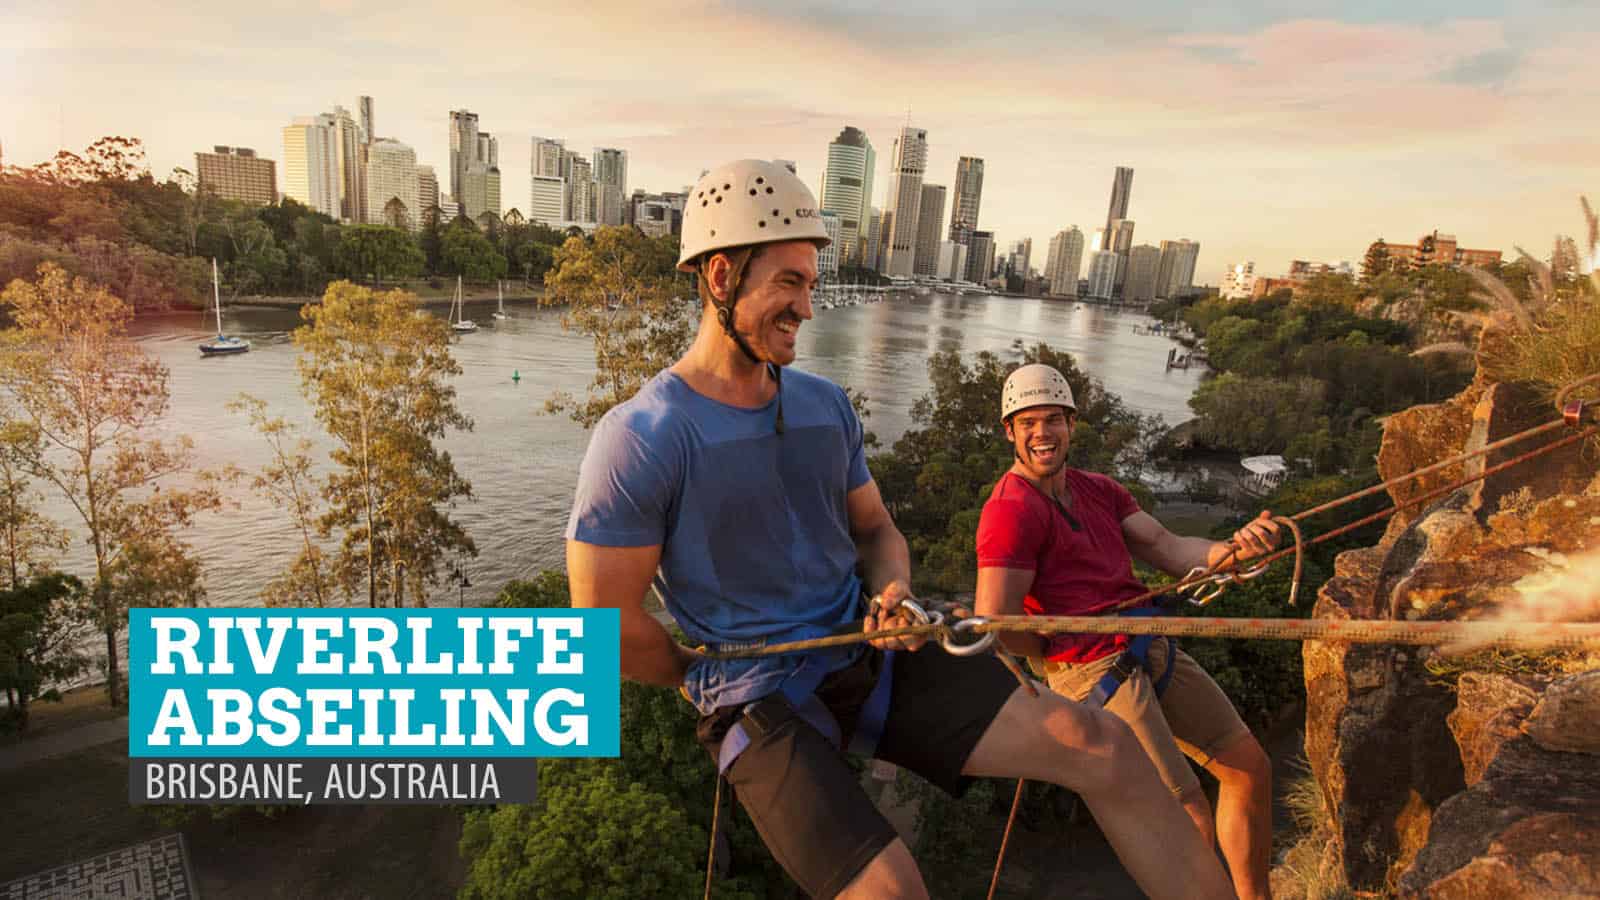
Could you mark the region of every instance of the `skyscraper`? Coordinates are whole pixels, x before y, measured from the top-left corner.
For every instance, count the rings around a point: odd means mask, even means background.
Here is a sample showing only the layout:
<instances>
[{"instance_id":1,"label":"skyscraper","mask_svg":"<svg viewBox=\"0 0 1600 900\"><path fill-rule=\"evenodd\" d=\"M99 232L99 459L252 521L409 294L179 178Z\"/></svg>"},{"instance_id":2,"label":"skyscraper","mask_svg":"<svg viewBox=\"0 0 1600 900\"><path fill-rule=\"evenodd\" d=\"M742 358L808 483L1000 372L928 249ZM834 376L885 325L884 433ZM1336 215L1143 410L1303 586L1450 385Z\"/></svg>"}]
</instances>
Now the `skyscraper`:
<instances>
[{"instance_id":1,"label":"skyscraper","mask_svg":"<svg viewBox=\"0 0 1600 900\"><path fill-rule=\"evenodd\" d=\"M543 138L536 136L531 141L531 157L530 164L531 186L528 216L531 221L537 221L553 227L566 219L566 180L564 176L566 151L563 140Z\"/></svg>"},{"instance_id":2,"label":"skyscraper","mask_svg":"<svg viewBox=\"0 0 1600 900\"><path fill-rule=\"evenodd\" d=\"M925 170L927 151L927 131L907 125L902 130L894 145L891 167L891 180L885 224L888 235L883 272L891 276L911 276L914 272L922 181Z\"/></svg>"},{"instance_id":3,"label":"skyscraper","mask_svg":"<svg viewBox=\"0 0 1600 900\"><path fill-rule=\"evenodd\" d=\"M476 221L485 211L500 215L500 173L498 167L498 142L490 133L478 131L478 115L467 110L453 110L449 113L450 129L450 193L464 215Z\"/></svg>"},{"instance_id":4,"label":"skyscraper","mask_svg":"<svg viewBox=\"0 0 1600 900\"><path fill-rule=\"evenodd\" d=\"M819 274L827 276L837 275L839 265L839 258L841 226L840 217L835 214L825 211L821 211L821 219L830 243L819 250L817 266Z\"/></svg>"},{"instance_id":5,"label":"skyscraper","mask_svg":"<svg viewBox=\"0 0 1600 900\"><path fill-rule=\"evenodd\" d=\"M842 262L847 265L860 265L867 254L867 228L871 213L872 184L875 167L875 152L865 133L852 126L846 126L828 147L828 156L822 184L821 210L839 217Z\"/></svg>"},{"instance_id":6,"label":"skyscraper","mask_svg":"<svg viewBox=\"0 0 1600 900\"><path fill-rule=\"evenodd\" d=\"M623 208L627 193L627 155L626 150L596 147L591 162L593 171L595 216L594 221L601 225L621 225L623 221Z\"/></svg>"},{"instance_id":7,"label":"skyscraper","mask_svg":"<svg viewBox=\"0 0 1600 900\"><path fill-rule=\"evenodd\" d=\"M1119 257L1117 287L1121 288L1130 270L1129 253L1131 249L1135 223L1130 219L1119 218L1110 222L1110 229L1107 233L1105 249L1117 253Z\"/></svg>"},{"instance_id":8,"label":"skyscraper","mask_svg":"<svg viewBox=\"0 0 1600 900\"><path fill-rule=\"evenodd\" d=\"M283 189L284 195L316 211L337 219L340 215L339 178L337 155L336 121L330 113L311 117L297 117L283 129Z\"/></svg>"},{"instance_id":9,"label":"skyscraper","mask_svg":"<svg viewBox=\"0 0 1600 900\"><path fill-rule=\"evenodd\" d=\"M434 167L427 165L417 165L418 195L416 210L417 221L419 226L423 223L428 210L439 205L439 186L437 177Z\"/></svg>"},{"instance_id":10,"label":"skyscraper","mask_svg":"<svg viewBox=\"0 0 1600 900\"><path fill-rule=\"evenodd\" d=\"M570 150L565 152L563 163L563 172L567 186L565 221L579 223L589 223L594 221L593 212L593 180L591 163L579 154Z\"/></svg>"},{"instance_id":11,"label":"skyscraper","mask_svg":"<svg viewBox=\"0 0 1600 900\"><path fill-rule=\"evenodd\" d=\"M1048 293L1061 296L1076 296L1078 291L1078 280L1085 245L1083 232L1075 225L1060 232L1051 240L1048 252L1045 276L1049 284Z\"/></svg>"},{"instance_id":12,"label":"skyscraper","mask_svg":"<svg viewBox=\"0 0 1600 900\"><path fill-rule=\"evenodd\" d=\"M367 148L368 161L364 178L367 190L364 207L373 223L412 230L418 229L422 223L422 212L417 206L420 194L415 153L411 147L393 139L380 139L369 144Z\"/></svg>"},{"instance_id":13,"label":"skyscraper","mask_svg":"<svg viewBox=\"0 0 1600 900\"><path fill-rule=\"evenodd\" d=\"M1123 299L1132 302L1149 302L1155 298L1161 255L1160 249L1151 245L1139 245L1131 248L1126 258L1128 270L1124 283Z\"/></svg>"},{"instance_id":14,"label":"skyscraper","mask_svg":"<svg viewBox=\"0 0 1600 900\"><path fill-rule=\"evenodd\" d=\"M925 277L937 276L946 191L945 186L924 184L921 189L914 269L914 274Z\"/></svg>"},{"instance_id":15,"label":"skyscraper","mask_svg":"<svg viewBox=\"0 0 1600 900\"><path fill-rule=\"evenodd\" d=\"M1101 250L1091 254L1087 278L1088 282L1088 296L1097 299L1110 300L1114 294L1120 258L1117 254L1109 250Z\"/></svg>"},{"instance_id":16,"label":"skyscraper","mask_svg":"<svg viewBox=\"0 0 1600 900\"><path fill-rule=\"evenodd\" d=\"M196 172L199 188L213 193L220 198L260 205L274 205L277 196L276 166L273 160L257 157L253 148L214 146L212 153L196 152Z\"/></svg>"},{"instance_id":17,"label":"skyscraper","mask_svg":"<svg viewBox=\"0 0 1600 900\"><path fill-rule=\"evenodd\" d=\"M958 161L953 190L949 239L961 244L967 244L973 231L977 228L984 174L984 161L980 158L961 156Z\"/></svg>"},{"instance_id":18,"label":"skyscraper","mask_svg":"<svg viewBox=\"0 0 1600 900\"><path fill-rule=\"evenodd\" d=\"M1011 272L1021 278L1029 277L1031 266L1031 254L1032 242L1031 238L1025 238L1012 243L1008 257Z\"/></svg>"},{"instance_id":19,"label":"skyscraper","mask_svg":"<svg viewBox=\"0 0 1600 900\"><path fill-rule=\"evenodd\" d=\"M358 98L358 108L359 122L364 140L369 143L377 140L377 134L375 130L375 122L373 98L367 95L363 95Z\"/></svg>"},{"instance_id":20,"label":"skyscraper","mask_svg":"<svg viewBox=\"0 0 1600 900\"><path fill-rule=\"evenodd\" d=\"M336 161L339 190L339 220L346 223L359 223L367 221L364 176L362 161L364 140L355 118L345 108L336 105L332 114L335 122Z\"/></svg>"},{"instance_id":21,"label":"skyscraper","mask_svg":"<svg viewBox=\"0 0 1600 900\"><path fill-rule=\"evenodd\" d=\"M1127 217L1134 171L1131 167L1119 167L1115 170L1105 230L1107 237L1107 244L1099 249L1112 249L1109 242L1113 230L1113 222Z\"/></svg>"},{"instance_id":22,"label":"skyscraper","mask_svg":"<svg viewBox=\"0 0 1600 900\"><path fill-rule=\"evenodd\" d=\"M993 231L974 231L969 237L966 272L966 280L980 284L987 283L994 269L995 245Z\"/></svg>"},{"instance_id":23,"label":"skyscraper","mask_svg":"<svg viewBox=\"0 0 1600 900\"><path fill-rule=\"evenodd\" d=\"M1177 241L1162 241L1160 247L1160 258L1157 277L1156 296L1162 298L1177 297L1191 287L1199 250L1198 242L1185 239Z\"/></svg>"},{"instance_id":24,"label":"skyscraper","mask_svg":"<svg viewBox=\"0 0 1600 900\"><path fill-rule=\"evenodd\" d=\"M861 265L874 271L881 271L881 262L883 242L883 212L875 207L871 207L868 216L868 226Z\"/></svg>"}]
</instances>

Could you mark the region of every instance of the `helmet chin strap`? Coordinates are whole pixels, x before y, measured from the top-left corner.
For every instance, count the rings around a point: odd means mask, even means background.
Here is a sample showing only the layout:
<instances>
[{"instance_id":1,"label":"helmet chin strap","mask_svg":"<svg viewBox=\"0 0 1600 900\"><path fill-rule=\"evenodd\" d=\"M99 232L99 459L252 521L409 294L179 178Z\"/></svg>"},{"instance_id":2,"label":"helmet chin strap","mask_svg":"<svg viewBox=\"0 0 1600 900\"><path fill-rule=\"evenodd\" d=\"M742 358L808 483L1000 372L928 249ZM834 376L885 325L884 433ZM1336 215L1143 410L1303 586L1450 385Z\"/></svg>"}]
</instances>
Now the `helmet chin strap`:
<instances>
[{"instance_id":1,"label":"helmet chin strap","mask_svg":"<svg viewBox=\"0 0 1600 900\"><path fill-rule=\"evenodd\" d=\"M751 363L768 366L774 378L777 392L777 406L775 427L777 434L782 435L785 431L781 382L782 366L757 356L743 334L736 329L734 309L737 298L737 290L742 279L742 269L748 261L747 257L730 270L726 295L730 298L725 301L714 301L718 321L725 333Z\"/></svg>"}]
</instances>

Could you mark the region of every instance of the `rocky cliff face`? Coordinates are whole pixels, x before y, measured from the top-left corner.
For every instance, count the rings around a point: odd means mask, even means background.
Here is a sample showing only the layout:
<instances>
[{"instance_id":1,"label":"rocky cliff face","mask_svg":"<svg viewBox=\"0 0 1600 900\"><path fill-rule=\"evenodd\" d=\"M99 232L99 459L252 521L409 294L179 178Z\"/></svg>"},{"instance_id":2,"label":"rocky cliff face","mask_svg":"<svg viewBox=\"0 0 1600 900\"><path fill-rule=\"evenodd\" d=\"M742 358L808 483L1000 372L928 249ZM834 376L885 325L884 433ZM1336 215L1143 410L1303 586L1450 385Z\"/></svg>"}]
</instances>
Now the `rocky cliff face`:
<instances>
[{"instance_id":1,"label":"rocky cliff face","mask_svg":"<svg viewBox=\"0 0 1600 900\"><path fill-rule=\"evenodd\" d=\"M1328 839L1317 864L1325 883L1340 883L1353 892L1435 898L1600 896L1600 657L1487 650L1449 655L1413 648L1307 643L1304 654L1307 693L1306 750L1323 801ZM1343 554L1319 596L1315 616L1338 618L1474 619L1501 615L1523 602L1527 585L1585 554L1600 553L1600 485L1592 446L1570 445L1448 494L1430 506L1395 517L1379 546ZM1478 383L1447 403L1405 411L1388 419L1379 464L1384 479L1392 478L1555 417L1550 409L1514 387ZM1408 499L1548 442L1541 436L1394 490L1396 500Z\"/></svg>"}]
</instances>

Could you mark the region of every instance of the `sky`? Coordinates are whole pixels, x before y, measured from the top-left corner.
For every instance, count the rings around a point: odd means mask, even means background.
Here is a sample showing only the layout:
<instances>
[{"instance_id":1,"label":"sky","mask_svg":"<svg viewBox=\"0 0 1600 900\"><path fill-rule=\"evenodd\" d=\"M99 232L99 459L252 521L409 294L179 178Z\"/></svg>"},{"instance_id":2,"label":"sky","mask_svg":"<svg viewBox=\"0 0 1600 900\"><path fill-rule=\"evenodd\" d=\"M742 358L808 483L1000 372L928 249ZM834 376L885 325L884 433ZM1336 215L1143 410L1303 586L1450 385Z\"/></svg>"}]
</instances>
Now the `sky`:
<instances>
[{"instance_id":1,"label":"sky","mask_svg":"<svg viewBox=\"0 0 1600 900\"><path fill-rule=\"evenodd\" d=\"M1075 223L1089 235L1104 223L1114 167L1135 168L1130 211L1137 244L1189 237L1202 243L1197 280L1215 283L1229 264L1250 259L1260 274L1281 274L1291 259L1358 261L1372 239L1411 240L1434 229L1457 235L1462 246L1548 255L1553 236L1583 231L1578 196L1600 197L1600 4L1589 0L1534 2L1293 2L1064 4L1047 0L881 4L839 0L534 3L494 0L452 5L358 0L195 5L139 0L0 1L0 137L6 165L29 165L111 134L140 137L158 178L216 144L251 147L277 160L288 121L374 96L377 133L410 144L448 187L448 110L470 108L499 140L503 206L528 209L530 136L557 137L585 156L600 145L629 151L629 189L680 190L716 163L748 157L793 159L812 190L819 190L828 144L846 124L865 129L878 154L875 205L884 205L893 141L906 120L929 133L928 183L951 185L959 155L987 161L979 223L1004 245L1031 236L1038 269L1052 234Z\"/></svg>"}]
</instances>

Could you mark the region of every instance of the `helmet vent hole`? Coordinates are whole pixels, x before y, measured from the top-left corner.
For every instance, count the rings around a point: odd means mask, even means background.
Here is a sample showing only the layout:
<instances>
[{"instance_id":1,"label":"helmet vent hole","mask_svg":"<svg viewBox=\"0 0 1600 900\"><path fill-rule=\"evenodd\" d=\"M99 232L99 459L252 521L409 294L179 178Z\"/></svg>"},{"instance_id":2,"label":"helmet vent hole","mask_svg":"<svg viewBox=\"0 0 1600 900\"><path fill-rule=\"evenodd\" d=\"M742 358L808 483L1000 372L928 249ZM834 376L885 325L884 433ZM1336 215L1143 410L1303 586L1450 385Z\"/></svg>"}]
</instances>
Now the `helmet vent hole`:
<instances>
[{"instance_id":1,"label":"helmet vent hole","mask_svg":"<svg viewBox=\"0 0 1600 900\"><path fill-rule=\"evenodd\" d=\"M706 207L707 206L709 201L703 200L702 201L702 207Z\"/></svg>"},{"instance_id":2,"label":"helmet vent hole","mask_svg":"<svg viewBox=\"0 0 1600 900\"><path fill-rule=\"evenodd\" d=\"M781 216L780 210L774 209L771 214L775 217Z\"/></svg>"},{"instance_id":3,"label":"helmet vent hole","mask_svg":"<svg viewBox=\"0 0 1600 900\"><path fill-rule=\"evenodd\" d=\"M758 192L757 191L756 189L752 188L748 191L751 196L756 196Z\"/></svg>"},{"instance_id":4,"label":"helmet vent hole","mask_svg":"<svg viewBox=\"0 0 1600 900\"><path fill-rule=\"evenodd\" d=\"M723 197L721 196L717 196L715 200L715 202L719 204L723 201Z\"/></svg>"},{"instance_id":5,"label":"helmet vent hole","mask_svg":"<svg viewBox=\"0 0 1600 900\"><path fill-rule=\"evenodd\" d=\"M731 185L729 184L724 184L723 189L725 191L727 190L731 190Z\"/></svg>"},{"instance_id":6,"label":"helmet vent hole","mask_svg":"<svg viewBox=\"0 0 1600 900\"><path fill-rule=\"evenodd\" d=\"M767 194L774 194L774 189L770 186L765 189Z\"/></svg>"},{"instance_id":7,"label":"helmet vent hole","mask_svg":"<svg viewBox=\"0 0 1600 900\"><path fill-rule=\"evenodd\" d=\"M783 219L783 221L786 226L791 224L791 220L787 217Z\"/></svg>"},{"instance_id":8,"label":"helmet vent hole","mask_svg":"<svg viewBox=\"0 0 1600 900\"><path fill-rule=\"evenodd\" d=\"M756 177L756 184L764 184L764 177Z\"/></svg>"},{"instance_id":9,"label":"helmet vent hole","mask_svg":"<svg viewBox=\"0 0 1600 900\"><path fill-rule=\"evenodd\" d=\"M765 228L766 226L766 220L758 220L758 227Z\"/></svg>"}]
</instances>

